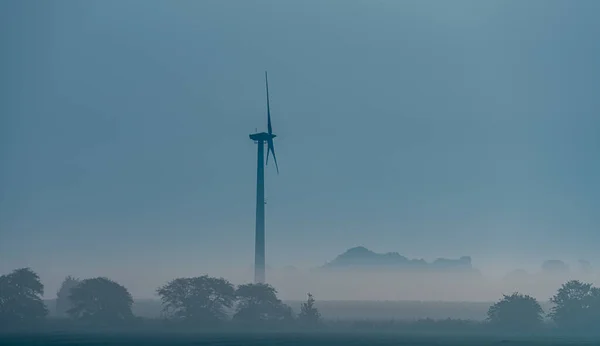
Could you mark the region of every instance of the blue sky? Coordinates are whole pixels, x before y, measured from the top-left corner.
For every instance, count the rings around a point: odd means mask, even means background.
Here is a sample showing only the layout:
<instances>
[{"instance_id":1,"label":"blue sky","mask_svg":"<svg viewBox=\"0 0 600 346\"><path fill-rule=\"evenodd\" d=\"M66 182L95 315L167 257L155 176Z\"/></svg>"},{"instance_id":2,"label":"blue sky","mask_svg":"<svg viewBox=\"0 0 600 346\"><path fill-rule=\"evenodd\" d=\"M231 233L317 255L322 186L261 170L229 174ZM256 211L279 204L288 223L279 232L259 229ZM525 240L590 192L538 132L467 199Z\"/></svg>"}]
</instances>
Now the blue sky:
<instances>
[{"instance_id":1,"label":"blue sky","mask_svg":"<svg viewBox=\"0 0 600 346\"><path fill-rule=\"evenodd\" d=\"M475 264L525 262L551 258L596 260L600 238L599 127L600 47L597 41L599 1L530 1L259 1L245 2L189 1L3 2L0 6L1 73L0 88L0 270L29 265L46 277L92 272L110 276L169 274L174 268L213 273L222 265L251 266L253 255L256 146L247 137L255 128L266 129L264 70L269 70L273 123L281 174L277 176L272 166L267 168L267 261L270 265L309 267L323 263L351 246L363 245L376 251L395 251L416 258L472 256Z\"/></svg>"}]
</instances>

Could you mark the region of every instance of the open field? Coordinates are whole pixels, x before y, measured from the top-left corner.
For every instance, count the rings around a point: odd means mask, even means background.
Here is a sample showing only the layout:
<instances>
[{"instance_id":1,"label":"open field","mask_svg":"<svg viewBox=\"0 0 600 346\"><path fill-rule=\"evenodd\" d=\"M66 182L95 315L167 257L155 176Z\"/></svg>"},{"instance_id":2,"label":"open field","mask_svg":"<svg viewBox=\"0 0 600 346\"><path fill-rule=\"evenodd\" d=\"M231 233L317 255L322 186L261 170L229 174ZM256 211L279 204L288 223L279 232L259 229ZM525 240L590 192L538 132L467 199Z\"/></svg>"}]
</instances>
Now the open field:
<instances>
[{"instance_id":1,"label":"open field","mask_svg":"<svg viewBox=\"0 0 600 346\"><path fill-rule=\"evenodd\" d=\"M160 345L253 346L289 346L350 346L354 345L383 346L472 346L503 345L520 346L597 345L599 340L547 338L515 338L484 336L465 336L403 335L399 334L363 333L338 334L334 333L262 333L202 334L148 333L150 334L47 334L0 336L0 345L108 345Z\"/></svg>"}]
</instances>

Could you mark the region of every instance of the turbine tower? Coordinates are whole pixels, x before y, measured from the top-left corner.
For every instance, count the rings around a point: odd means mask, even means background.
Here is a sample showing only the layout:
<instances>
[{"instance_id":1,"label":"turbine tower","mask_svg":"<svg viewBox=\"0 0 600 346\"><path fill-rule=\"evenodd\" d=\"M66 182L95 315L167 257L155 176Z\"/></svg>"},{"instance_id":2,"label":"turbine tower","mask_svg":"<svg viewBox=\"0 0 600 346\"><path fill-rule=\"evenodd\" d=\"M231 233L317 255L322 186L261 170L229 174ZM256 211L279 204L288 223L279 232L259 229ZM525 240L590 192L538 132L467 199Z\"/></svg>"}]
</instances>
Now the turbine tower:
<instances>
[{"instance_id":1,"label":"turbine tower","mask_svg":"<svg viewBox=\"0 0 600 346\"><path fill-rule=\"evenodd\" d=\"M268 164L269 154L272 154L278 175L279 172L275 153L273 139L277 136L272 133L269 98L268 81L267 72L265 72L266 95L267 101L267 132L256 133L249 135L250 139L254 141L257 145L257 182L256 205L255 248L255 268L254 279L255 283L265 283L266 278L265 271L265 208L264 185L264 168L265 164L264 153L264 144L267 143L267 153L266 164Z\"/></svg>"}]
</instances>

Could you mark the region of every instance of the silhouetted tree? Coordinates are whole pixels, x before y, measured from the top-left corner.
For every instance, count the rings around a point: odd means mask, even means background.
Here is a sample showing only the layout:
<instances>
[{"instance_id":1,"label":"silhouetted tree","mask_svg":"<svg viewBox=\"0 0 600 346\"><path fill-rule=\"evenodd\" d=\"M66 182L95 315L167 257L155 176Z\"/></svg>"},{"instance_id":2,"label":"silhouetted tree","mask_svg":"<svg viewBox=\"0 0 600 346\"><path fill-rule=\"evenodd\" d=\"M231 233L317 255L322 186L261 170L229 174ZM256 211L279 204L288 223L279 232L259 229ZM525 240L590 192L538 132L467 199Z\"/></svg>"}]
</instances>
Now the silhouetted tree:
<instances>
[{"instance_id":1,"label":"silhouetted tree","mask_svg":"<svg viewBox=\"0 0 600 346\"><path fill-rule=\"evenodd\" d=\"M72 288L70 298L73 307L66 312L73 318L97 324L102 324L106 325L119 323L133 318L132 308L133 300L131 295L125 287L107 278L99 277L81 281L80 284Z\"/></svg>"},{"instance_id":2,"label":"silhouetted tree","mask_svg":"<svg viewBox=\"0 0 600 346\"><path fill-rule=\"evenodd\" d=\"M301 304L301 310L298 316L299 322L304 325L313 327L319 325L321 318L320 312L318 310L315 306L315 300L312 294L308 292L308 298L306 302Z\"/></svg>"},{"instance_id":3,"label":"silhouetted tree","mask_svg":"<svg viewBox=\"0 0 600 346\"><path fill-rule=\"evenodd\" d=\"M157 289L157 292L161 299L163 306L163 312L167 318L186 321L213 324L227 318L227 310L232 308L236 297L234 286L228 281L222 278L216 278L205 275L204 276L191 278L178 278L171 281L167 284Z\"/></svg>"},{"instance_id":4,"label":"silhouetted tree","mask_svg":"<svg viewBox=\"0 0 600 346\"><path fill-rule=\"evenodd\" d=\"M489 322L494 326L507 331L526 331L538 328L542 325L544 311L536 299L528 295L524 295L519 293L514 293L510 295L503 295L502 299L490 307L487 313Z\"/></svg>"},{"instance_id":5,"label":"silhouetted tree","mask_svg":"<svg viewBox=\"0 0 600 346\"><path fill-rule=\"evenodd\" d=\"M69 297L71 293L71 289L77 286L80 282L80 280L71 276L67 276L63 281L59 290L57 293L56 306L56 313L61 316L67 315L67 311L73 307L73 306Z\"/></svg>"},{"instance_id":6,"label":"silhouetted tree","mask_svg":"<svg viewBox=\"0 0 600 346\"><path fill-rule=\"evenodd\" d=\"M561 286L557 292L550 300L554 305L551 310L549 317L560 327L573 331L586 329L597 325L600 320L600 289L592 286L592 284L583 282L576 280L571 280Z\"/></svg>"},{"instance_id":7,"label":"silhouetted tree","mask_svg":"<svg viewBox=\"0 0 600 346\"><path fill-rule=\"evenodd\" d=\"M19 325L28 326L41 320L48 314L48 310L44 304L42 298L44 287L40 280L39 276L29 268L23 268L15 270L9 274L0 276L0 326L14 326Z\"/></svg>"},{"instance_id":8,"label":"silhouetted tree","mask_svg":"<svg viewBox=\"0 0 600 346\"><path fill-rule=\"evenodd\" d=\"M282 303L277 296L277 292L275 288L267 284L246 284L238 287L236 293L238 300L237 310L234 316L234 320L249 323L276 322L284 322L293 320L293 315L290 307Z\"/></svg>"}]
</instances>

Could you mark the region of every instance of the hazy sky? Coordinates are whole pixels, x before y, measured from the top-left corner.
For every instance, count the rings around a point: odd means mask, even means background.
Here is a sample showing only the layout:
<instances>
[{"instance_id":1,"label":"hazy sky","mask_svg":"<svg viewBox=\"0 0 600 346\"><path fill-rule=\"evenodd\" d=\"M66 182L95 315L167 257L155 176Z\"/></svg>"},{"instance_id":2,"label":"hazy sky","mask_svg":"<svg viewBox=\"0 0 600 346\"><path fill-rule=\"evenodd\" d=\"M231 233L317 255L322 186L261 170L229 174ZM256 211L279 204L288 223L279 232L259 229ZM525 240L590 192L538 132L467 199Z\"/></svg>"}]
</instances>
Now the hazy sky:
<instances>
[{"instance_id":1,"label":"hazy sky","mask_svg":"<svg viewBox=\"0 0 600 346\"><path fill-rule=\"evenodd\" d=\"M263 70L269 70L273 124L281 175L267 167L267 264L308 267L322 264L349 247L363 245L378 252L395 251L416 258L473 256L474 264L509 263L547 258L599 260L600 224L600 96L599 1L343 1L3 1L0 5L0 209L0 274L27 264L44 277L104 275L122 278L217 273L220 266L247 267L253 263L256 165L256 147L247 136L256 129L267 129Z\"/></svg>"}]
</instances>

